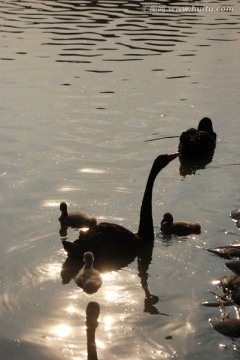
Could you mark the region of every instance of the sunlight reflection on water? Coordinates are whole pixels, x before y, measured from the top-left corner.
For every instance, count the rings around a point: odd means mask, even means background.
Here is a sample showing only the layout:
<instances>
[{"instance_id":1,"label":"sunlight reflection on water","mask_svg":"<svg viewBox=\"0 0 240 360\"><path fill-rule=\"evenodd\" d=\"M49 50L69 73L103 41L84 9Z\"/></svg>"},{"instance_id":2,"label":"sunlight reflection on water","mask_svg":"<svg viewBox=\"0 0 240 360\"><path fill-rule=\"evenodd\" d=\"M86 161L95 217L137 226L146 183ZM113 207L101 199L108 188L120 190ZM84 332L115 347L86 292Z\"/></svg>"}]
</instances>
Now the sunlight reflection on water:
<instances>
[{"instance_id":1,"label":"sunlight reflection on water","mask_svg":"<svg viewBox=\"0 0 240 360\"><path fill-rule=\"evenodd\" d=\"M52 331L54 335L56 335L58 337L63 338L69 336L71 334L72 330L70 326L66 324L62 324L55 326Z\"/></svg>"},{"instance_id":2,"label":"sunlight reflection on water","mask_svg":"<svg viewBox=\"0 0 240 360\"><path fill-rule=\"evenodd\" d=\"M142 1L83 1L9 0L0 3L2 13L1 92L2 97L1 116L1 219L1 314L0 359L57 359L82 360L87 358L86 333L86 306L89 300L97 301L101 308L96 341L100 359L182 359L186 360L212 358L229 360L237 357L231 339L221 337L208 326L207 319L216 314L217 310L200 307L213 280L227 273L223 262L205 252L204 248L228 243L240 234L229 217L230 211L238 207L239 180L239 122L238 115L239 53L238 49L239 5L235 0L233 13L142 13ZM66 257L59 236L58 210L62 195L70 205L92 214L99 214L98 221L105 220L120 223L129 228L136 228L143 190L151 162L160 153L172 152L177 149L178 140L173 138L189 127L196 126L202 116L212 116L219 139L212 164L195 169L192 173L180 173L180 165L177 161L156 180L153 203L154 224L158 233L161 214L168 208L185 217L195 217L200 220L204 231L200 237L162 239L161 234L156 240L149 262L141 263L137 258L122 270L103 273L104 285L95 295L87 297L76 285L72 276L64 283L60 272ZM167 138L157 141L143 142L154 135ZM71 241L79 236L70 228L68 235ZM146 282L153 293L146 291Z\"/></svg>"},{"instance_id":3,"label":"sunlight reflection on water","mask_svg":"<svg viewBox=\"0 0 240 360\"><path fill-rule=\"evenodd\" d=\"M78 172L82 173L97 174L102 174L107 173L107 171L103 169L89 168L83 168L78 170L80 171Z\"/></svg>"}]
</instances>

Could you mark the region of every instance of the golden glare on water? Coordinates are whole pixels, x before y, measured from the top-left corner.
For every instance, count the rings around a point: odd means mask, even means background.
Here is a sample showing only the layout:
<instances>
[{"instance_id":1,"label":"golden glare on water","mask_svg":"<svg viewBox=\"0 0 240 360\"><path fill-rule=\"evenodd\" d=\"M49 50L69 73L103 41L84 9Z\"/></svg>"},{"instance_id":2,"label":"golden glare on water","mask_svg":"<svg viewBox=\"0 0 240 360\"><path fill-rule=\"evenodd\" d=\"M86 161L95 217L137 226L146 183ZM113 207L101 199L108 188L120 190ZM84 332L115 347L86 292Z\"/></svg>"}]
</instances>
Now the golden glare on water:
<instances>
[{"instance_id":1,"label":"golden glare on water","mask_svg":"<svg viewBox=\"0 0 240 360\"><path fill-rule=\"evenodd\" d=\"M105 293L105 297L107 301L111 301L112 302L116 301L118 296L118 292L116 291L111 290L107 290Z\"/></svg>"},{"instance_id":2,"label":"golden glare on water","mask_svg":"<svg viewBox=\"0 0 240 360\"><path fill-rule=\"evenodd\" d=\"M78 293L77 292L73 292L75 293L70 294L69 298L74 300L75 299L79 298L78 297Z\"/></svg>"},{"instance_id":3,"label":"golden glare on water","mask_svg":"<svg viewBox=\"0 0 240 360\"><path fill-rule=\"evenodd\" d=\"M214 284L215 286L220 284L220 280L213 280L212 282L213 286Z\"/></svg>"},{"instance_id":4,"label":"golden glare on water","mask_svg":"<svg viewBox=\"0 0 240 360\"><path fill-rule=\"evenodd\" d=\"M72 331L72 330L70 326L66 324L61 324L59 325L58 325L53 328L53 332L56 336L61 337L67 337Z\"/></svg>"},{"instance_id":5,"label":"golden glare on water","mask_svg":"<svg viewBox=\"0 0 240 360\"><path fill-rule=\"evenodd\" d=\"M50 263L46 264L41 264L38 268L39 273L40 271L39 281L42 282L43 282L50 279L58 279L60 274L61 268L62 265L59 263ZM41 276L42 275L44 276Z\"/></svg>"},{"instance_id":6,"label":"golden glare on water","mask_svg":"<svg viewBox=\"0 0 240 360\"><path fill-rule=\"evenodd\" d=\"M59 190L57 191L61 192L65 192L78 191L82 190L81 188L66 186L64 186L57 189Z\"/></svg>"},{"instance_id":7,"label":"golden glare on water","mask_svg":"<svg viewBox=\"0 0 240 360\"><path fill-rule=\"evenodd\" d=\"M117 272L107 272L109 273L105 273L101 274L102 277L105 283L106 282L111 281L115 279L117 274Z\"/></svg>"},{"instance_id":8,"label":"golden glare on water","mask_svg":"<svg viewBox=\"0 0 240 360\"><path fill-rule=\"evenodd\" d=\"M59 207L60 202L52 201L54 200L46 200L42 202L41 206L44 207Z\"/></svg>"},{"instance_id":9,"label":"golden glare on water","mask_svg":"<svg viewBox=\"0 0 240 360\"><path fill-rule=\"evenodd\" d=\"M90 228L86 227L82 227L84 228L81 228L81 231L85 232Z\"/></svg>"},{"instance_id":10,"label":"golden glare on water","mask_svg":"<svg viewBox=\"0 0 240 360\"><path fill-rule=\"evenodd\" d=\"M96 344L97 348L105 349L106 347L106 346L103 341L96 340Z\"/></svg>"},{"instance_id":11,"label":"golden glare on water","mask_svg":"<svg viewBox=\"0 0 240 360\"><path fill-rule=\"evenodd\" d=\"M79 169L79 172L83 173L98 174L102 174L107 172L106 170L93 168L81 168L83 169Z\"/></svg>"},{"instance_id":12,"label":"golden glare on water","mask_svg":"<svg viewBox=\"0 0 240 360\"><path fill-rule=\"evenodd\" d=\"M114 321L113 317L109 315L107 316L105 316L103 320L104 324L104 329L107 331L111 330L111 327Z\"/></svg>"},{"instance_id":13,"label":"golden glare on water","mask_svg":"<svg viewBox=\"0 0 240 360\"><path fill-rule=\"evenodd\" d=\"M66 310L68 313L76 313L77 312L77 308L72 305L71 305L67 307Z\"/></svg>"}]
</instances>

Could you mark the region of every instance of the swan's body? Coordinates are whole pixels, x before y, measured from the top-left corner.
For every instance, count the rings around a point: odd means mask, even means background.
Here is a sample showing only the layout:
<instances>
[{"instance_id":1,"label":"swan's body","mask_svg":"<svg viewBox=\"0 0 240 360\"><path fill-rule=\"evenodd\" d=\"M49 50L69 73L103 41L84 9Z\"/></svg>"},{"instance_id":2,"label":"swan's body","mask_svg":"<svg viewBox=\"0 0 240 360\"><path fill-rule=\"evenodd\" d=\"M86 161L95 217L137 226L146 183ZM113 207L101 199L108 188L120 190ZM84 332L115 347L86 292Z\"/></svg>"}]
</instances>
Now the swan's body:
<instances>
[{"instance_id":1,"label":"swan's body","mask_svg":"<svg viewBox=\"0 0 240 360\"><path fill-rule=\"evenodd\" d=\"M63 201L60 205L61 216L58 219L62 226L70 227L75 228L81 228L85 227L89 228L96 225L97 223L96 218L90 216L84 212L80 212L80 211L68 213L67 206L68 205L64 202Z\"/></svg>"},{"instance_id":2,"label":"swan's body","mask_svg":"<svg viewBox=\"0 0 240 360\"><path fill-rule=\"evenodd\" d=\"M213 155L215 149L217 134L213 131L212 122L210 118L205 117L200 121L197 129L191 128L181 134L179 143L179 147L178 149L180 154L180 158L188 158L192 159L197 158L201 158L206 156Z\"/></svg>"},{"instance_id":3,"label":"swan's body","mask_svg":"<svg viewBox=\"0 0 240 360\"><path fill-rule=\"evenodd\" d=\"M156 158L152 166L147 182L142 202L138 232L135 234L122 226L115 224L103 222L97 225L85 232L80 232L79 239L72 243L64 240L62 241L64 248L70 257L81 258L86 251L91 251L95 257L108 259L124 257L134 253L146 244L154 242L154 232L152 214L152 194L154 182L158 174L167 164L178 156L177 152L176 154L165 155L161 155Z\"/></svg>"},{"instance_id":4,"label":"swan's body","mask_svg":"<svg viewBox=\"0 0 240 360\"><path fill-rule=\"evenodd\" d=\"M76 284L83 289L86 293L91 294L92 294L98 291L98 290L101 286L103 282L101 275L101 274L98 270L93 268L93 264L94 260L93 254L91 252L88 252L84 253L84 260L85 264L81 270L80 270L75 279Z\"/></svg>"},{"instance_id":5,"label":"swan's body","mask_svg":"<svg viewBox=\"0 0 240 360\"><path fill-rule=\"evenodd\" d=\"M186 221L182 220L178 221L174 221L173 217L171 213L165 213L161 222L161 232L165 235L173 235L184 236L192 234L200 234L201 232L201 227L200 223L196 222L197 223L193 223Z\"/></svg>"}]
</instances>

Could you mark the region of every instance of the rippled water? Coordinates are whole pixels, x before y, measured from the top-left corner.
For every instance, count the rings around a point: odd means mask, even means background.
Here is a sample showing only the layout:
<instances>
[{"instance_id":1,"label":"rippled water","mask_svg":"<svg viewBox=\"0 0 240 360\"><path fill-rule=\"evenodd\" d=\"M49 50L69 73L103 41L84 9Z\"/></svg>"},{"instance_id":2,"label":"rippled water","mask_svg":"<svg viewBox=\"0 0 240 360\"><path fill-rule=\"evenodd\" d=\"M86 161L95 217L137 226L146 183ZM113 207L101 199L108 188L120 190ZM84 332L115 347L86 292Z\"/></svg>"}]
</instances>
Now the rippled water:
<instances>
[{"instance_id":1,"label":"rippled water","mask_svg":"<svg viewBox=\"0 0 240 360\"><path fill-rule=\"evenodd\" d=\"M0 170L1 192L1 281L0 285L1 307L0 354L2 360L23 359L69 359L78 360L87 358L86 322L86 307L90 300L98 302L101 310L96 335L98 359L211 359L216 356L220 359L238 359L239 351L232 341L214 331L208 324L209 316L219 316L219 309L202 307L201 301L214 299L206 290L215 290L212 281L229 272L221 259L206 252L203 248L227 244L239 238L239 231L228 214L239 205L239 116L238 112L239 92L239 1L210 2L88 1L16 1L9 0L0 2L1 18L0 88L1 94ZM173 137L190 127L196 126L203 116L211 117L218 136L217 146L212 163L189 174L181 172L178 159L171 163L157 178L154 190L153 209L156 238L153 251L120 270L104 273L104 286L95 295L87 296L77 287L66 269L66 256L59 237L59 203L65 199L72 210L80 209L103 220L116 222L134 231L137 230L141 200L148 173L154 158L161 153L173 152L177 149L178 139ZM202 235L164 240L158 226L165 211L172 211L176 218L200 221L202 225ZM68 233L68 240L75 240L79 235L72 228ZM147 298L146 285L153 296L152 301ZM160 140L145 142L159 137L167 137ZM195 8L201 5L206 7L200 11ZM156 12L159 3L165 6Z\"/></svg>"}]
</instances>

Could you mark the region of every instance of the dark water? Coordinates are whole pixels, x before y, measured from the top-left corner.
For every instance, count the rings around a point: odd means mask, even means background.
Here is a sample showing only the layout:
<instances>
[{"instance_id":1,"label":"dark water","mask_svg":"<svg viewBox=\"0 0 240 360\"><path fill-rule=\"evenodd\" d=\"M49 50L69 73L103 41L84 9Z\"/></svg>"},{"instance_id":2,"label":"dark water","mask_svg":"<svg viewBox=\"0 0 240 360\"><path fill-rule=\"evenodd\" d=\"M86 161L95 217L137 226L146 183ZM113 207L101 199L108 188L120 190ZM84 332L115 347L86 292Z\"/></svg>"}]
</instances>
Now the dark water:
<instances>
[{"instance_id":1,"label":"dark water","mask_svg":"<svg viewBox=\"0 0 240 360\"><path fill-rule=\"evenodd\" d=\"M1 93L0 170L1 192L1 278L0 289L1 305L0 356L2 360L25 359L87 359L86 318L86 305L93 300L101 306L96 333L98 359L213 359L239 359L239 351L230 338L225 337L214 331L208 324L209 316L219 316L219 309L202 307L201 301L214 299L206 290L216 290L211 281L229 273L222 260L202 249L227 244L239 238L239 230L229 216L230 212L239 207L239 18L239 1L204 2L78 1L9 1L0 2L1 18L0 89ZM181 173L178 159L171 163L157 178L154 190L153 209L156 237L152 254L145 254L144 261L135 260L122 270L104 273L104 284L97 294L88 297L71 281L63 286L61 272L66 256L59 237L59 203L65 199L72 210L80 209L103 220L119 223L133 231L137 230L141 200L148 173L153 160L158 154L176 151L179 139L172 137L192 126L196 126L203 115L211 117L218 136L217 147L212 162L189 175ZM203 235L163 240L159 230L161 217L165 211L172 211L175 217L201 222ZM75 230L68 230L68 240L74 240L79 236ZM155 295L150 302L145 293L146 280L150 294ZM167 137L163 140L144 142L156 137Z\"/></svg>"}]
</instances>

